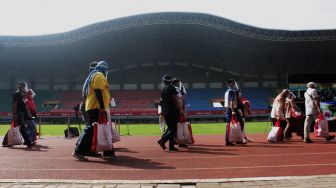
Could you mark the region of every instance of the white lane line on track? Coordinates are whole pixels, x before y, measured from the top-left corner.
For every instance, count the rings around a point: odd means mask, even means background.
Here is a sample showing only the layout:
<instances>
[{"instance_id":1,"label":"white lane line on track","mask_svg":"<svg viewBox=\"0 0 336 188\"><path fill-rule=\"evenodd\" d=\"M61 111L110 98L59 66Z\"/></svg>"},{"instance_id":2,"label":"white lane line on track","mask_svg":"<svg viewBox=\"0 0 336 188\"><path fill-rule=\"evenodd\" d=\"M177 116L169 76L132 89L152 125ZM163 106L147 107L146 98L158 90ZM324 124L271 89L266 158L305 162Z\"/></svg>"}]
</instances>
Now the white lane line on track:
<instances>
[{"instance_id":1,"label":"white lane line on track","mask_svg":"<svg viewBox=\"0 0 336 188\"><path fill-rule=\"evenodd\" d=\"M226 167L206 168L179 168L163 169L166 167L162 167L162 169L127 169L123 168L109 169L77 169L79 168L75 169L70 168L66 169L30 169L10 168L0 168L0 170L9 171L144 171L148 170L153 171L172 171L170 170L177 171L184 171L205 170L220 170L241 169L248 169L269 168L278 168L299 167L313 167L332 166L336 166L336 163L327 163L325 164L306 164L286 165L271 165L253 166L233 167Z\"/></svg>"},{"instance_id":2,"label":"white lane line on track","mask_svg":"<svg viewBox=\"0 0 336 188\"><path fill-rule=\"evenodd\" d=\"M249 155L229 155L223 154L220 156L178 156L172 157L168 156L160 157L148 157L134 156L138 158L146 160L147 159L202 159L221 158L241 158L260 157L270 157L289 156L295 156L314 155L332 155L336 154L336 152L324 152L320 153L300 153L280 154L269 154ZM69 159L69 157L43 157L33 156L35 160L36 159L42 159L49 160L51 159L56 160L60 160ZM25 159L21 156L0 156L0 159L16 159L14 158L21 159ZM119 157L127 157L127 155L122 155ZM91 158L96 158L94 157L88 157ZM118 155L117 158L115 159L118 159Z\"/></svg>"}]
</instances>

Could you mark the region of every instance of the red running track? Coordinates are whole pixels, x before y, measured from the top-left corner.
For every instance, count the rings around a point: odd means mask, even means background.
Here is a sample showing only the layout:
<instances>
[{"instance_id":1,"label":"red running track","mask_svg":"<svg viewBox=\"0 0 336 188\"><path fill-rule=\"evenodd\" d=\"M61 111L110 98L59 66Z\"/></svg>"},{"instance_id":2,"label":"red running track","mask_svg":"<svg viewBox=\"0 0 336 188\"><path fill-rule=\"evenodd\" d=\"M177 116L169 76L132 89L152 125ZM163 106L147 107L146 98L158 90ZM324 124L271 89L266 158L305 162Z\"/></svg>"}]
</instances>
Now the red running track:
<instances>
[{"instance_id":1,"label":"red running track","mask_svg":"<svg viewBox=\"0 0 336 188\"><path fill-rule=\"evenodd\" d=\"M336 141L328 143L321 139L314 139L314 144L304 144L298 137L285 143L273 144L265 142L266 134L250 135L255 141L245 146L234 146L228 147L224 146L224 136L218 135L196 136L196 143L188 148L184 148L177 152L164 152L156 143L158 137L128 136L122 137L122 141L114 145L117 149L117 159L105 160L98 158L90 158L89 162L76 161L71 155L76 139L69 139L49 137L39 140L39 145L32 149L27 149L23 146L18 146L11 148L0 148L0 179L86 179L97 180L101 179L110 180L142 180L175 179L241 178L252 177L320 175L336 174Z\"/></svg>"}]
</instances>

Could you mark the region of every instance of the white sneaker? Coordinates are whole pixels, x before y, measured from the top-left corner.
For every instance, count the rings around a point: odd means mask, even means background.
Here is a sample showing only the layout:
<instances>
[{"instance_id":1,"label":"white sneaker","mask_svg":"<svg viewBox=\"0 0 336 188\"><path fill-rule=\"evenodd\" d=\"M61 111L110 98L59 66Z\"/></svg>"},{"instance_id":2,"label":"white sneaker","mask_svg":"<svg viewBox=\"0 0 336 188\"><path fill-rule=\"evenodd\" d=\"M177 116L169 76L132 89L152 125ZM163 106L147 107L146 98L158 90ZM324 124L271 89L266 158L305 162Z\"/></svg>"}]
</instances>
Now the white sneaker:
<instances>
[{"instance_id":1,"label":"white sneaker","mask_svg":"<svg viewBox=\"0 0 336 188\"><path fill-rule=\"evenodd\" d=\"M248 137L246 137L243 139L247 142L252 142L254 140Z\"/></svg>"}]
</instances>

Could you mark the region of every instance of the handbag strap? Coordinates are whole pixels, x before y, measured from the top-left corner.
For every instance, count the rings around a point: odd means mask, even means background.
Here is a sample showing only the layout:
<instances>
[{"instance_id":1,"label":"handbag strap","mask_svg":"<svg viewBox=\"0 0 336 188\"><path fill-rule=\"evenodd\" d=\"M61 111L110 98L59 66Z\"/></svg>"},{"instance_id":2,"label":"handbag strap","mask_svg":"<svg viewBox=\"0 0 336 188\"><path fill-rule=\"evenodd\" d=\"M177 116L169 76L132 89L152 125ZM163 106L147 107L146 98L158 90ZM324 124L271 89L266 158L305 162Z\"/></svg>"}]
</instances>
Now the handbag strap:
<instances>
[{"instance_id":1,"label":"handbag strap","mask_svg":"<svg viewBox=\"0 0 336 188\"><path fill-rule=\"evenodd\" d=\"M107 117L106 112L100 112L99 115L98 119L98 123L103 124L103 123L107 123Z\"/></svg>"},{"instance_id":2,"label":"handbag strap","mask_svg":"<svg viewBox=\"0 0 336 188\"><path fill-rule=\"evenodd\" d=\"M231 119L231 121L232 123L237 122L237 118L235 114L232 114Z\"/></svg>"}]
</instances>

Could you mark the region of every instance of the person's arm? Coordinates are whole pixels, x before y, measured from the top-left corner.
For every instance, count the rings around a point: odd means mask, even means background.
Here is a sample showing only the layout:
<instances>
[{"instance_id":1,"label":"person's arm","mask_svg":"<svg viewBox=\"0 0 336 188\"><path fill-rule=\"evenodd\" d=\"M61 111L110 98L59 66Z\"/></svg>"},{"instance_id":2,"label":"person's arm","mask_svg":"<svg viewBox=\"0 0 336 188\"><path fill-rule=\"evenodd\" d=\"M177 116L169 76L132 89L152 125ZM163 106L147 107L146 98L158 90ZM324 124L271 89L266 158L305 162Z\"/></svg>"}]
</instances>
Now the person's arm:
<instances>
[{"instance_id":1,"label":"person's arm","mask_svg":"<svg viewBox=\"0 0 336 188\"><path fill-rule=\"evenodd\" d=\"M320 101L318 97L314 98L314 104L316 107L319 113L321 113L322 112L320 106Z\"/></svg>"},{"instance_id":2,"label":"person's arm","mask_svg":"<svg viewBox=\"0 0 336 188\"><path fill-rule=\"evenodd\" d=\"M232 114L235 114L234 105L235 95L234 97L235 93L232 91L230 91L229 94L229 106L232 112Z\"/></svg>"},{"instance_id":3,"label":"person's arm","mask_svg":"<svg viewBox=\"0 0 336 188\"><path fill-rule=\"evenodd\" d=\"M320 106L320 100L317 94L317 91L315 90L313 90L311 95L313 99L313 102L319 113L321 113L322 112Z\"/></svg>"},{"instance_id":4,"label":"person's arm","mask_svg":"<svg viewBox=\"0 0 336 188\"><path fill-rule=\"evenodd\" d=\"M98 101L100 110L103 111L105 111L105 105L104 107L103 97L101 89L94 89L95 95Z\"/></svg>"}]
</instances>

